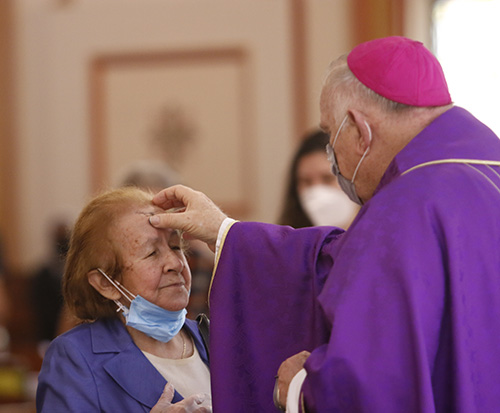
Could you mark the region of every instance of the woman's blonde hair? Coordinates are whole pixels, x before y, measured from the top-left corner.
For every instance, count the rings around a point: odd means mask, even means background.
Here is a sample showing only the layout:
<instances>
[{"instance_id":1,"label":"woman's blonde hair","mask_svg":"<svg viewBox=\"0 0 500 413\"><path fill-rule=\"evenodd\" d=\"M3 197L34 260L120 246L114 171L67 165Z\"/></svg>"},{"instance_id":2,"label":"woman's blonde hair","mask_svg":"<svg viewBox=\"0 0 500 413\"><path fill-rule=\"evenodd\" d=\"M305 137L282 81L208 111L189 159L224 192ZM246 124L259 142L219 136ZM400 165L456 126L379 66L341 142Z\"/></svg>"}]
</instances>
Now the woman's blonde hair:
<instances>
[{"instance_id":1,"label":"woman's blonde hair","mask_svg":"<svg viewBox=\"0 0 500 413\"><path fill-rule=\"evenodd\" d=\"M88 282L88 272L100 268L113 279L121 281L121 273L123 266L123 260L113 240L112 228L116 221L134 208L152 205L153 194L135 187L125 187L107 191L95 197L83 208L73 228L62 283L64 299L70 311L81 320L89 321L104 317L116 317L117 315L115 303L99 294Z\"/></svg>"}]
</instances>

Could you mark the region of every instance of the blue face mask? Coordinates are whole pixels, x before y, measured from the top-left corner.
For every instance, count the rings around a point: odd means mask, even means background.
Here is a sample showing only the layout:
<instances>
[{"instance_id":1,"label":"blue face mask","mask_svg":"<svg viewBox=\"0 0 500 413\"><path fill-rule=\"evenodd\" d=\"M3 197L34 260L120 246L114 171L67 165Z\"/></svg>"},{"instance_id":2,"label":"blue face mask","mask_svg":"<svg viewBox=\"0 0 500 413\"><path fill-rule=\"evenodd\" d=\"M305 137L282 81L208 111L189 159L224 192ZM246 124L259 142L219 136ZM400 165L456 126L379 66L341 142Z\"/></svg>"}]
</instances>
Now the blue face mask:
<instances>
[{"instance_id":1,"label":"blue face mask","mask_svg":"<svg viewBox=\"0 0 500 413\"><path fill-rule=\"evenodd\" d=\"M138 295L135 296L119 283L111 279L105 272L99 268L97 269L130 303L129 309L117 300L114 301L118 307L117 311L121 311L126 321L126 325L138 330L155 339L162 342L169 342L174 336L178 334L185 322L187 310L171 311L164 309L150 302Z\"/></svg>"},{"instance_id":2,"label":"blue face mask","mask_svg":"<svg viewBox=\"0 0 500 413\"><path fill-rule=\"evenodd\" d=\"M363 202L358 195L355 188L354 181L357 174L359 168L367 153L368 153L369 146L365 151L360 160L355 170L352 178L350 181L341 174L339 168L333 148L340 134L342 128L348 118L348 115L346 115L340 125L335 136L334 140L333 145L327 144L326 147L327 157L331 164L332 173L338 178L339 185L344 192L349 198L352 201L361 206ZM371 129L365 120L366 127L368 127L371 141Z\"/></svg>"}]
</instances>

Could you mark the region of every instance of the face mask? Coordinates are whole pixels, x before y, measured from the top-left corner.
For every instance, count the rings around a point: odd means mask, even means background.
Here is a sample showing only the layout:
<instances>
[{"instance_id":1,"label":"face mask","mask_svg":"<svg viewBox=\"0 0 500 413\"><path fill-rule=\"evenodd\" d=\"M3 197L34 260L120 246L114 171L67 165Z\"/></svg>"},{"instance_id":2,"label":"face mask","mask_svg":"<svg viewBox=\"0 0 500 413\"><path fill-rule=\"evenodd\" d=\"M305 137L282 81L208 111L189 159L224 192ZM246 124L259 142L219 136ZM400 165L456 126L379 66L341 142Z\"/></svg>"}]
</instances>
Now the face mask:
<instances>
[{"instance_id":1,"label":"face mask","mask_svg":"<svg viewBox=\"0 0 500 413\"><path fill-rule=\"evenodd\" d=\"M365 151L360 160L355 170L351 181L341 175L335 155L333 148L334 147L341 130L348 117L346 114L335 136L334 140L333 145L327 144L326 149L327 155L330 162L332 166L332 173L337 177L339 184L341 188L352 201L359 205L363 205L362 201L357 194L354 183L355 178L359 168L367 153L368 154L369 146ZM365 120L365 123L369 130L370 138L370 143L372 137L371 133L371 129Z\"/></svg>"},{"instance_id":2,"label":"face mask","mask_svg":"<svg viewBox=\"0 0 500 413\"><path fill-rule=\"evenodd\" d=\"M303 190L299 196L301 204L303 208L315 226L335 226L343 228L347 225L354 215L357 209L356 205L347 198L342 192L335 188L328 185L314 185Z\"/></svg>"},{"instance_id":3,"label":"face mask","mask_svg":"<svg viewBox=\"0 0 500 413\"><path fill-rule=\"evenodd\" d=\"M126 321L126 325L132 327L161 342L169 342L174 336L178 334L185 322L187 310L171 311L164 309L150 302L138 295L136 296L131 293L117 281L113 281L106 273L99 268L97 269L130 303L130 308L125 307L119 300L114 300L118 308L117 312L121 310Z\"/></svg>"}]
</instances>

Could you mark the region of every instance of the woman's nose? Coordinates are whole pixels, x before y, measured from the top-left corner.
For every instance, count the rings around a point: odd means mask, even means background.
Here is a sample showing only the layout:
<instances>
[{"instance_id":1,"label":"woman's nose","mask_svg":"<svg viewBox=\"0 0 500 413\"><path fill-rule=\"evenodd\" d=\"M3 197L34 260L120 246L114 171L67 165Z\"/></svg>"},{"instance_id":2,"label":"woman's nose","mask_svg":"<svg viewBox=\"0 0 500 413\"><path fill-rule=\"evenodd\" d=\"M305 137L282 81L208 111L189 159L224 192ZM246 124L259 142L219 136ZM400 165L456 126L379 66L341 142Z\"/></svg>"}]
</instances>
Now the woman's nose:
<instances>
[{"instance_id":1,"label":"woman's nose","mask_svg":"<svg viewBox=\"0 0 500 413\"><path fill-rule=\"evenodd\" d=\"M184 262L174 251L170 250L165 254L164 265L164 272L174 271L175 272L180 273L184 270L184 266L185 266Z\"/></svg>"}]
</instances>

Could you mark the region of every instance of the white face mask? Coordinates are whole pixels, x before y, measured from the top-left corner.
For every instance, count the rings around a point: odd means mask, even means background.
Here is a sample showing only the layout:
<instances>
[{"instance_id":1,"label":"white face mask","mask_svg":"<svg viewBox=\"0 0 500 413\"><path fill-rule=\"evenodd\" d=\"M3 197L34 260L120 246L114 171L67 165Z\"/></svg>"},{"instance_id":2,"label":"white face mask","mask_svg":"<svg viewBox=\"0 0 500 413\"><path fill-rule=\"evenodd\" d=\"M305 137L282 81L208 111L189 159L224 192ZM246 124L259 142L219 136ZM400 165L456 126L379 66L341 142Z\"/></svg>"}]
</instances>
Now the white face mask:
<instances>
[{"instance_id":1,"label":"white face mask","mask_svg":"<svg viewBox=\"0 0 500 413\"><path fill-rule=\"evenodd\" d=\"M314 185L303 190L299 195L301 204L303 208L315 226L335 226L345 228L350 222L358 209L355 203L351 202L343 192L335 188L328 185Z\"/></svg>"}]
</instances>

